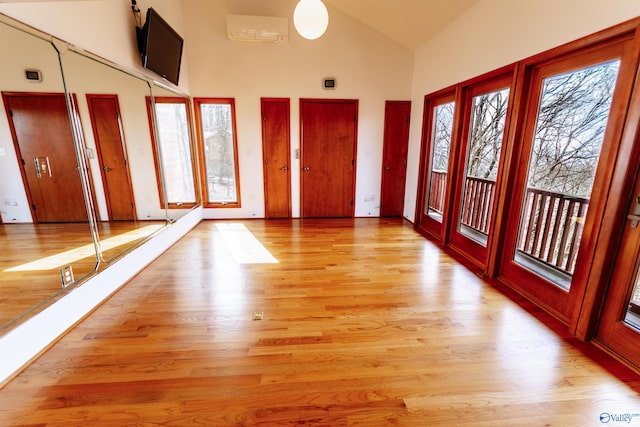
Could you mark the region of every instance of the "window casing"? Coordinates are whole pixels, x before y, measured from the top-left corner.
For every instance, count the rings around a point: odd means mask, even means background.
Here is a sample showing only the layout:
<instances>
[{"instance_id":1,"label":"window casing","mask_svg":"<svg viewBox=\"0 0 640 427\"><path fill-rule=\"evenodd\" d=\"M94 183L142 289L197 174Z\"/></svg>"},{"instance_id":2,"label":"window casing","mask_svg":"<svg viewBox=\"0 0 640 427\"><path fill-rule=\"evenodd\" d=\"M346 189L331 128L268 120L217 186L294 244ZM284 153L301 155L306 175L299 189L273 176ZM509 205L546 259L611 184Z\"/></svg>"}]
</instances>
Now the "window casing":
<instances>
[{"instance_id":1,"label":"window casing","mask_svg":"<svg viewBox=\"0 0 640 427\"><path fill-rule=\"evenodd\" d=\"M195 98L194 100L201 157L201 182L205 207L241 207L235 114L235 103L233 98Z\"/></svg>"},{"instance_id":2,"label":"window casing","mask_svg":"<svg viewBox=\"0 0 640 427\"><path fill-rule=\"evenodd\" d=\"M153 151L161 206L173 209L185 209L194 207L199 203L195 185L196 179L191 132L191 120L189 100L181 97L156 97L152 99L147 97L147 109L152 137ZM155 113L157 125L154 129L152 117Z\"/></svg>"}]
</instances>

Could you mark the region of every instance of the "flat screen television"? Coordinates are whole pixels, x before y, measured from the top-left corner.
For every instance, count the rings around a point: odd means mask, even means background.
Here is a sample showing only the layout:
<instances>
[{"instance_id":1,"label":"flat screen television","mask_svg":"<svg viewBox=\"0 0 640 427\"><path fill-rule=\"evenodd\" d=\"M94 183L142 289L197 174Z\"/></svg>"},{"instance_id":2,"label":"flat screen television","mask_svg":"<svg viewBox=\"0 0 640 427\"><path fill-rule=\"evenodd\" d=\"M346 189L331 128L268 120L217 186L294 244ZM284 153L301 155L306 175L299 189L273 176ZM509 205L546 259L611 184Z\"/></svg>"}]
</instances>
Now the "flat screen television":
<instances>
[{"instance_id":1,"label":"flat screen television","mask_svg":"<svg viewBox=\"0 0 640 427\"><path fill-rule=\"evenodd\" d=\"M148 8L146 16L146 21L138 35L138 43L140 52L142 59L142 66L147 69L154 72L169 81L177 85L179 78L183 45L183 39L154 9Z\"/></svg>"}]
</instances>

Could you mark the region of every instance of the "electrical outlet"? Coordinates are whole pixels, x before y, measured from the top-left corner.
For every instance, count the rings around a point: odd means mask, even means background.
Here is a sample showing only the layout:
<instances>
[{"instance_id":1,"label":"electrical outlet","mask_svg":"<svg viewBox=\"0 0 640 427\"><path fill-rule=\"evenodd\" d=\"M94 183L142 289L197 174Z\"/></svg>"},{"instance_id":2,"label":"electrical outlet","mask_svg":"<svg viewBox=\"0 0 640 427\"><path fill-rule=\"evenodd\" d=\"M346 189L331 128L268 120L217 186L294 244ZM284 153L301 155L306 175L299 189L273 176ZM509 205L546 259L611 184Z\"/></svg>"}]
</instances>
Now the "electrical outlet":
<instances>
[{"instance_id":1,"label":"electrical outlet","mask_svg":"<svg viewBox=\"0 0 640 427\"><path fill-rule=\"evenodd\" d=\"M71 265L68 265L61 268L60 270L62 285L63 289L64 288L68 286L74 282L74 276L73 271Z\"/></svg>"}]
</instances>

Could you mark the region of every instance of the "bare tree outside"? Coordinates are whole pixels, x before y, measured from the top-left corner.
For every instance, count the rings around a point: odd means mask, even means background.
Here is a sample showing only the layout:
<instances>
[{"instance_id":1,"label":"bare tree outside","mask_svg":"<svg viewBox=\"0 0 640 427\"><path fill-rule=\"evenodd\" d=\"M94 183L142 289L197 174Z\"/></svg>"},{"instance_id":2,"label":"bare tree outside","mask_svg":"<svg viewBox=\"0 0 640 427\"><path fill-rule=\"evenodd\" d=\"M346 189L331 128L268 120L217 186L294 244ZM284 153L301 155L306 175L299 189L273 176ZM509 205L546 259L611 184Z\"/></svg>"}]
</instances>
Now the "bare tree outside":
<instances>
[{"instance_id":1,"label":"bare tree outside","mask_svg":"<svg viewBox=\"0 0 640 427\"><path fill-rule=\"evenodd\" d=\"M501 151L510 89L506 88L501 90L473 97L471 124L469 136L469 144L467 168L467 176L492 180L496 180Z\"/></svg>"},{"instance_id":2,"label":"bare tree outside","mask_svg":"<svg viewBox=\"0 0 640 427\"><path fill-rule=\"evenodd\" d=\"M472 100L472 108L468 138L468 143L465 181L463 185L463 190L460 217L460 231L468 237L482 245L486 245L495 197L495 183L497 176L505 125L509 94L509 87L499 90L475 96Z\"/></svg>"},{"instance_id":3,"label":"bare tree outside","mask_svg":"<svg viewBox=\"0 0 640 427\"><path fill-rule=\"evenodd\" d=\"M447 172L448 168L450 150L450 146L452 138L453 119L455 106L455 102L451 102L435 107L434 112L433 145L432 170Z\"/></svg>"},{"instance_id":4,"label":"bare tree outside","mask_svg":"<svg viewBox=\"0 0 640 427\"><path fill-rule=\"evenodd\" d=\"M431 147L432 147L431 158L431 171L429 183L428 198L428 202L424 213L440 220L443 210L446 191L446 184L448 169L451 140L452 138L453 120L455 105L454 101L434 107L434 111Z\"/></svg>"},{"instance_id":5,"label":"bare tree outside","mask_svg":"<svg viewBox=\"0 0 640 427\"><path fill-rule=\"evenodd\" d=\"M528 174L526 194L522 205L517 249L521 254L525 254L562 273L558 275L551 274L548 278L568 290L577 255L603 141L618 73L620 60L615 60L548 77L543 80Z\"/></svg>"},{"instance_id":6,"label":"bare tree outside","mask_svg":"<svg viewBox=\"0 0 640 427\"><path fill-rule=\"evenodd\" d=\"M543 84L528 179L528 187L580 197L589 198L601 149L619 67L619 60L613 61L546 78Z\"/></svg>"},{"instance_id":7,"label":"bare tree outside","mask_svg":"<svg viewBox=\"0 0 640 427\"><path fill-rule=\"evenodd\" d=\"M205 150L207 185L209 202L237 202L235 159L231 105L226 103L209 103L201 105L201 119Z\"/></svg>"}]
</instances>

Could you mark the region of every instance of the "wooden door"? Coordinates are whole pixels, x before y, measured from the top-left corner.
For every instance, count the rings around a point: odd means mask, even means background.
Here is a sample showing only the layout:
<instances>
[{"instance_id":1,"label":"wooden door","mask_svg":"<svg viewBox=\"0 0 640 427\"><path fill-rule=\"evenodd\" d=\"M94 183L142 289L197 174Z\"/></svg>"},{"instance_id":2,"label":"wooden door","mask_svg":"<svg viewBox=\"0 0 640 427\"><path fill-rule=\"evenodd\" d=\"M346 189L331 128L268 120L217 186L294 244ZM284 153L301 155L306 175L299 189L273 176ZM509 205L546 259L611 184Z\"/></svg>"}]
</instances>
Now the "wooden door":
<instances>
[{"instance_id":1,"label":"wooden door","mask_svg":"<svg viewBox=\"0 0 640 427\"><path fill-rule=\"evenodd\" d=\"M87 211L78 169L78 165L68 111L64 94L3 93L3 98L13 139L20 161L21 170L31 208L34 221L38 223L53 222L72 222L87 221Z\"/></svg>"},{"instance_id":2,"label":"wooden door","mask_svg":"<svg viewBox=\"0 0 640 427\"><path fill-rule=\"evenodd\" d=\"M87 99L102 177L109 219L114 221L123 220L135 220L134 200L125 148L125 144L120 115L117 95L92 95L88 94Z\"/></svg>"},{"instance_id":3,"label":"wooden door","mask_svg":"<svg viewBox=\"0 0 640 427\"><path fill-rule=\"evenodd\" d=\"M602 316L597 334L597 339L613 351L631 362L636 366L640 368L640 206L640 176L637 180L634 192L635 196L628 211L621 213L627 215L628 220L624 228L622 240L619 251L616 257Z\"/></svg>"},{"instance_id":4,"label":"wooden door","mask_svg":"<svg viewBox=\"0 0 640 427\"><path fill-rule=\"evenodd\" d=\"M302 99L300 108L301 120L301 180L302 198L301 207L302 217L353 217L354 211L356 146L358 100L332 100Z\"/></svg>"},{"instance_id":5,"label":"wooden door","mask_svg":"<svg viewBox=\"0 0 640 427\"><path fill-rule=\"evenodd\" d=\"M261 98L262 116L262 127L264 170L265 218L270 219L291 217L290 186L290 102L288 98Z\"/></svg>"},{"instance_id":6,"label":"wooden door","mask_svg":"<svg viewBox=\"0 0 640 427\"><path fill-rule=\"evenodd\" d=\"M380 216L385 217L399 217L403 215L407 159L411 105L411 101L385 101L385 115L383 161L381 197L381 207Z\"/></svg>"}]
</instances>

